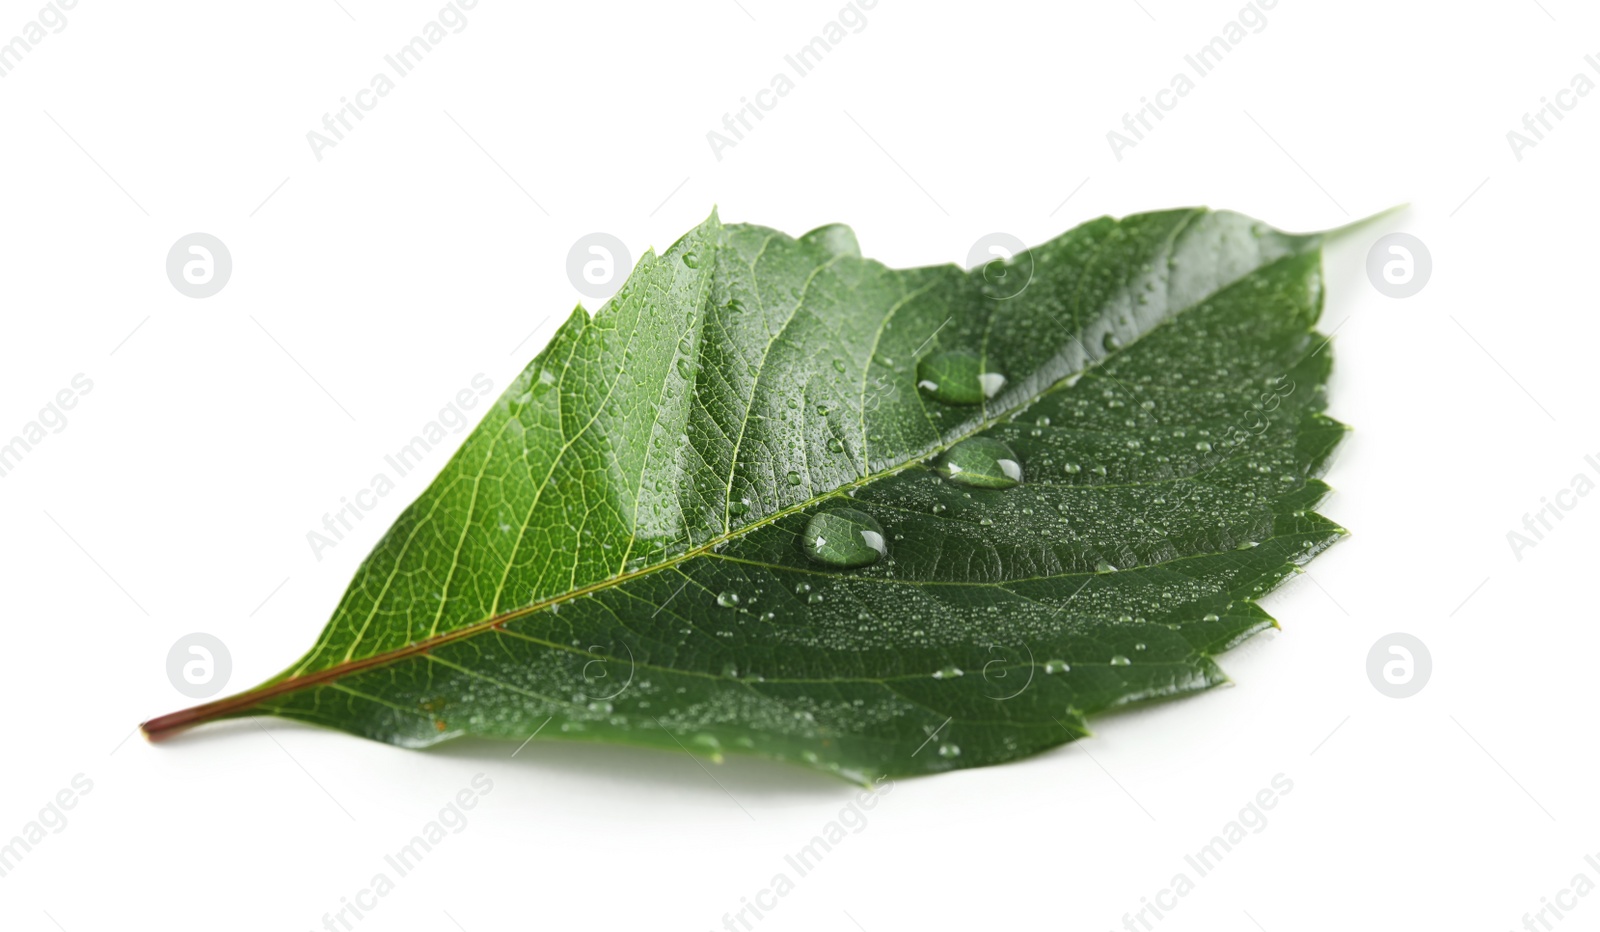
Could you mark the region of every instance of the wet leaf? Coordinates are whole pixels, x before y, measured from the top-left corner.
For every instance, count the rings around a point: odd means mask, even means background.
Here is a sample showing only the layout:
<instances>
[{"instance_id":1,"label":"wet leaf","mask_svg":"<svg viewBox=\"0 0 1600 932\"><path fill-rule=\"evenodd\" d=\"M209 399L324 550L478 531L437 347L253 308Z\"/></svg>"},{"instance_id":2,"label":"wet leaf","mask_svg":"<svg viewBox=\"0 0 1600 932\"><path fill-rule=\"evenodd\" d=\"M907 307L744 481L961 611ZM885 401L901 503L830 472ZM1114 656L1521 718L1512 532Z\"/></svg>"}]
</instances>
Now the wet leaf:
<instances>
[{"instance_id":1,"label":"wet leaf","mask_svg":"<svg viewBox=\"0 0 1600 932\"><path fill-rule=\"evenodd\" d=\"M1318 237L1285 235L1236 214L1183 210L1092 221L1017 258L1003 290L953 265L896 271L860 257L852 232L832 225L795 239L766 228L707 220L661 255L646 254L619 293L592 317L578 308L367 557L314 647L281 675L250 692L146 723L152 737L210 719L271 713L413 748L465 735L616 742L703 753L740 752L793 761L861 780L1007 762L1083 736L1088 715L1122 705L1201 691L1225 679L1212 657L1274 623L1253 601L1345 532L1312 510L1328 489L1317 477L1345 428L1322 413L1331 353L1314 328L1323 301Z\"/></svg>"}]
</instances>

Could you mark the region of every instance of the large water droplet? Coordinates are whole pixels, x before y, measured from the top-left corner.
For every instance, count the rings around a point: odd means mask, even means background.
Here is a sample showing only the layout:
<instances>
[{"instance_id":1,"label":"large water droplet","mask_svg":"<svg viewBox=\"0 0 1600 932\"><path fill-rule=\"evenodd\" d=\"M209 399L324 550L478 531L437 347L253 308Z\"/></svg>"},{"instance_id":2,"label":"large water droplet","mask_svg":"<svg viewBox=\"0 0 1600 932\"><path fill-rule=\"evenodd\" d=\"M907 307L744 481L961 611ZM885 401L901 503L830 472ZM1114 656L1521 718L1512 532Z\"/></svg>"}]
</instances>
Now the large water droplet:
<instances>
[{"instance_id":1,"label":"large water droplet","mask_svg":"<svg viewBox=\"0 0 1600 932\"><path fill-rule=\"evenodd\" d=\"M876 562L888 552L881 526L870 516L857 510L840 508L826 510L813 515L806 526L802 539L805 554L814 561L827 566L845 568L866 566Z\"/></svg>"},{"instance_id":2,"label":"large water droplet","mask_svg":"<svg viewBox=\"0 0 1600 932\"><path fill-rule=\"evenodd\" d=\"M935 469L942 475L957 484L983 488L1009 488L1017 485L1023 481L1022 468L1015 453L1004 443L996 439L977 437L959 442L946 453Z\"/></svg>"},{"instance_id":3,"label":"large water droplet","mask_svg":"<svg viewBox=\"0 0 1600 932\"><path fill-rule=\"evenodd\" d=\"M918 386L940 402L955 405L973 405L995 396L1007 382L1005 376L999 373L983 371L982 361L977 354L965 351L948 351L924 357L918 364Z\"/></svg>"},{"instance_id":4,"label":"large water droplet","mask_svg":"<svg viewBox=\"0 0 1600 932\"><path fill-rule=\"evenodd\" d=\"M718 605L725 608L732 608L737 607L740 601L740 597L737 593L730 591L725 591L718 594L716 600Z\"/></svg>"},{"instance_id":5,"label":"large water droplet","mask_svg":"<svg viewBox=\"0 0 1600 932\"><path fill-rule=\"evenodd\" d=\"M700 264L699 258L695 252L685 252L682 257L684 264L690 268L698 268Z\"/></svg>"}]
</instances>

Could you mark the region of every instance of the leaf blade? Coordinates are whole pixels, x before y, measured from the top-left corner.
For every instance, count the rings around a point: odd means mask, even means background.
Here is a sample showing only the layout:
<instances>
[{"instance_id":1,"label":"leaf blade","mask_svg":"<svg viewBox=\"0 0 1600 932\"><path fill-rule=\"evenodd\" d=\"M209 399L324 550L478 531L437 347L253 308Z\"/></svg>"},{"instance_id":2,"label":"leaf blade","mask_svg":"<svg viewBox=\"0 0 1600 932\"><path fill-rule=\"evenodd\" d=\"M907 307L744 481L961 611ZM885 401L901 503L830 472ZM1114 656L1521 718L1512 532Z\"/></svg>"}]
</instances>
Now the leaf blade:
<instances>
[{"instance_id":1,"label":"leaf blade","mask_svg":"<svg viewBox=\"0 0 1600 932\"><path fill-rule=\"evenodd\" d=\"M648 253L618 296L591 319L578 309L365 562L315 648L248 701L201 715L276 713L414 747L469 733L521 740L553 715L563 721L549 737L749 751L866 779L878 773L919 773L1009 760L1085 734L1084 716L1110 707L1206 689L1225 679L1210 656L1274 622L1250 601L1344 533L1308 510L1327 488L1312 480L1344 428L1321 414L1329 357L1312 329L1322 302L1317 238L1284 236L1236 215L1190 210L1093 221L1011 262L1033 272L1021 294L998 294L985 277L946 266L896 271L862 259L846 227L826 227L798 239L710 218L659 257ZM796 543L809 514L834 499L868 511L899 537L886 564L844 574L806 563ZM1008 381L982 405L960 409L931 403L911 373L920 354L972 347ZM923 461L979 434L1017 448L1029 479L1017 490L962 489L931 475ZM1264 413L1240 389L1260 382L1275 398Z\"/></svg>"}]
</instances>

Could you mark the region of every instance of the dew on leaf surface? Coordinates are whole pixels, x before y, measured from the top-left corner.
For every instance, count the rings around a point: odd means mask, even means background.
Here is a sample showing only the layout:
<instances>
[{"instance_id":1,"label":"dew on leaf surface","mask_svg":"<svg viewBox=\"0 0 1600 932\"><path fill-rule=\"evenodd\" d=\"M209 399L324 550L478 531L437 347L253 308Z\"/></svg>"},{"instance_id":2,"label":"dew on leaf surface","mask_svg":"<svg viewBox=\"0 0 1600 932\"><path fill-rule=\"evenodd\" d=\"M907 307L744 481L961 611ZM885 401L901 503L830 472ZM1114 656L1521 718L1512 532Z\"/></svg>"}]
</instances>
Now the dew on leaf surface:
<instances>
[{"instance_id":1,"label":"dew on leaf surface","mask_svg":"<svg viewBox=\"0 0 1600 932\"><path fill-rule=\"evenodd\" d=\"M976 405L998 393L1007 381L1003 374L984 371L983 361L977 354L967 351L956 350L937 353L923 358L918 364L918 387L940 402L952 405Z\"/></svg>"},{"instance_id":2,"label":"dew on leaf surface","mask_svg":"<svg viewBox=\"0 0 1600 932\"><path fill-rule=\"evenodd\" d=\"M959 442L943 455L935 469L952 482L972 487L1001 489L1014 487L1023 481L1023 469L1014 451L1002 441L984 437L974 437Z\"/></svg>"},{"instance_id":3,"label":"dew on leaf surface","mask_svg":"<svg viewBox=\"0 0 1600 932\"><path fill-rule=\"evenodd\" d=\"M807 557L822 565L840 568L854 568L873 564L888 553L882 526L869 515L855 509L837 508L819 512L810 518L802 535L802 544Z\"/></svg>"}]
</instances>

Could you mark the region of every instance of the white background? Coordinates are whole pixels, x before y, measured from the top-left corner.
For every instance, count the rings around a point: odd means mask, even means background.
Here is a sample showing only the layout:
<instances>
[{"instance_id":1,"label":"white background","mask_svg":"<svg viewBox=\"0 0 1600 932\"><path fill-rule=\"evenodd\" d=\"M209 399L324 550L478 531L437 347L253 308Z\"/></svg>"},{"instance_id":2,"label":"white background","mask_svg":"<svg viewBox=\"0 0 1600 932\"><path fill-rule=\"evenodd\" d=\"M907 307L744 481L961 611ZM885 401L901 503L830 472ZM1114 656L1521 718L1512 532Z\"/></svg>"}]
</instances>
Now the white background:
<instances>
[{"instance_id":1,"label":"white background","mask_svg":"<svg viewBox=\"0 0 1600 932\"><path fill-rule=\"evenodd\" d=\"M1518 161L1505 136L1600 53L1600 13L1573 0L1479 4L1284 1L1138 145L1115 158L1105 136L1240 11L1238 0L958 4L885 0L741 142L716 159L705 136L839 13L839 0L537 5L486 0L320 162L305 138L440 9L436 0L140 5L84 0L0 82L1 435L8 439L79 372L94 382L67 421L0 481L5 644L0 841L82 772L94 788L0 883L0 925L9 930L188 929L314 930L480 771L494 783L471 817L355 926L367 930L717 929L856 793L836 779L756 760L700 765L686 755L603 747L466 743L418 753L275 720L218 727L156 748L131 733L138 721L191 703L167 681L167 649L189 631L214 632L232 649L231 692L274 674L312 642L362 556L428 476L412 474L348 540L316 560L305 538L478 372L502 389L580 297L565 273L568 247L596 229L661 249L711 211L797 234L829 221L851 223L866 254L898 266L963 260L976 238L999 229L1036 243L1094 216L1196 204L1237 209L1289 230L1326 229L1407 201L1410 209L1328 250L1326 330L1338 329L1331 413L1355 427L1327 478L1338 490L1323 510L1354 533L1264 603L1284 627L1222 658L1237 686L1096 722L1096 737L1016 764L901 782L757 929L1119 928L1278 773L1294 783L1270 817L1153 927L1163 930L1510 929L1572 884L1600 843L1594 776L1595 543L1600 497L1585 498L1519 560L1506 538L1597 455L1593 248L1600 93L1584 99ZM1380 296L1363 269L1373 239L1395 229L1422 237L1434 259L1432 281L1406 301ZM1367 681L1367 650L1390 631L1413 632L1432 649L1433 679L1413 699L1386 699ZM233 277L216 297L189 299L165 278L168 247L194 230L218 235L233 253ZM4 0L0 42L38 15L39 0ZM1583 898L1556 928L1600 923L1600 895Z\"/></svg>"}]
</instances>

